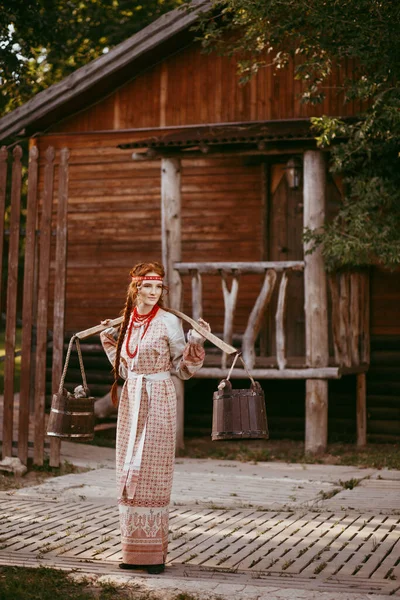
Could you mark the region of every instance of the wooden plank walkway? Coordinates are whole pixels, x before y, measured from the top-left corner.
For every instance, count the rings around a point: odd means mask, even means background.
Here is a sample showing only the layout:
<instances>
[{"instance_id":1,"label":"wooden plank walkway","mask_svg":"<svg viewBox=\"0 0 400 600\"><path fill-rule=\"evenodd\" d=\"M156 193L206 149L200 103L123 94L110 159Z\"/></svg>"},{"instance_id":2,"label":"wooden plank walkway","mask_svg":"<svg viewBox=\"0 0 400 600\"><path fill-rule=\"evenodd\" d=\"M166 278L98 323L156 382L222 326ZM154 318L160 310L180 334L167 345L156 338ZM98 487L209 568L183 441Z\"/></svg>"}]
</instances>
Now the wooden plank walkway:
<instances>
[{"instance_id":1,"label":"wooden plank walkway","mask_svg":"<svg viewBox=\"0 0 400 600\"><path fill-rule=\"evenodd\" d=\"M378 515L347 511L297 512L244 509L219 509L175 506L170 511L170 538L168 566L222 573L241 573L254 578L283 578L298 581L316 580L320 583L384 594L396 594L395 584L399 569L400 516ZM0 564L9 564L10 560L51 561L55 564L101 564L103 569L114 566L123 559L121 555L117 506L101 501L47 499L0 493Z\"/></svg>"}]
</instances>

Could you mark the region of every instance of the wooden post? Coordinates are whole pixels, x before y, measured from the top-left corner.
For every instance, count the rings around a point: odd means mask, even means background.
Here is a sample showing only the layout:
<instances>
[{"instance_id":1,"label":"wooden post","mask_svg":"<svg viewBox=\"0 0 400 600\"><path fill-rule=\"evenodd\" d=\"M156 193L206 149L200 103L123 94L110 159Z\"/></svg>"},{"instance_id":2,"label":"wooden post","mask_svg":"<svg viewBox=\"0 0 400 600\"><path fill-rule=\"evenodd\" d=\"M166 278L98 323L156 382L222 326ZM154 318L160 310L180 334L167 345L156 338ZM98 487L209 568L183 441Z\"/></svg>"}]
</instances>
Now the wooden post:
<instances>
[{"instance_id":1,"label":"wooden post","mask_svg":"<svg viewBox=\"0 0 400 600\"><path fill-rule=\"evenodd\" d=\"M340 284L339 303L340 323L339 327L340 333L340 342L342 353L342 364L347 367L351 367L351 343L350 320L350 274L346 272L340 274L339 279Z\"/></svg>"},{"instance_id":2,"label":"wooden post","mask_svg":"<svg viewBox=\"0 0 400 600\"><path fill-rule=\"evenodd\" d=\"M370 286L369 273L367 272L361 277L361 325L360 323L361 331L361 362L368 364L370 363Z\"/></svg>"},{"instance_id":3,"label":"wooden post","mask_svg":"<svg viewBox=\"0 0 400 600\"><path fill-rule=\"evenodd\" d=\"M287 362L286 351L285 319L286 309L286 303L287 295L286 295L288 280L288 276L287 271L283 272L280 284L276 315L276 350L278 367L281 370L285 368Z\"/></svg>"},{"instance_id":4,"label":"wooden post","mask_svg":"<svg viewBox=\"0 0 400 600\"><path fill-rule=\"evenodd\" d=\"M64 330L65 316L65 300L66 278L67 254L67 220L68 198L68 164L69 152L68 148L63 148L60 153L58 201L57 222L57 231L55 265L54 300L53 339L52 384L52 394L57 393L62 373L63 363ZM50 466L55 467L59 466L60 458L60 438L51 437L50 442Z\"/></svg>"},{"instance_id":5,"label":"wooden post","mask_svg":"<svg viewBox=\"0 0 400 600\"><path fill-rule=\"evenodd\" d=\"M21 188L22 164L21 166L22 148L16 145L13 152L14 161L12 169L12 178L11 201L9 254L8 259L7 297L6 316L5 347L4 390L3 417L3 430L2 453L3 458L12 456L13 426L14 382L15 358L16 327L17 307L18 277L19 238L20 218Z\"/></svg>"},{"instance_id":6,"label":"wooden post","mask_svg":"<svg viewBox=\"0 0 400 600\"><path fill-rule=\"evenodd\" d=\"M351 346L351 361L353 365L359 365L360 363L359 347L360 339L360 310L361 306L360 299L360 275L357 271L350 274L350 324Z\"/></svg>"},{"instance_id":7,"label":"wooden post","mask_svg":"<svg viewBox=\"0 0 400 600\"><path fill-rule=\"evenodd\" d=\"M343 365L340 334L340 320L339 297L339 287L337 274L333 273L328 276L328 281L331 294L331 309L332 329L333 345L334 349L335 363L339 366Z\"/></svg>"},{"instance_id":8,"label":"wooden post","mask_svg":"<svg viewBox=\"0 0 400 600\"><path fill-rule=\"evenodd\" d=\"M357 393L356 412L357 434L357 446L361 447L366 445L367 441L367 420L366 397L366 373L362 373L357 375Z\"/></svg>"},{"instance_id":9,"label":"wooden post","mask_svg":"<svg viewBox=\"0 0 400 600\"><path fill-rule=\"evenodd\" d=\"M266 273L264 281L259 295L249 317L247 326L243 336L242 348L243 352L243 357L248 369L252 369L255 363L255 342L260 330L266 309L271 299L277 276L276 270L268 269Z\"/></svg>"},{"instance_id":10,"label":"wooden post","mask_svg":"<svg viewBox=\"0 0 400 600\"><path fill-rule=\"evenodd\" d=\"M51 241L51 224L53 193L54 162L55 152L53 146L46 149L46 160L44 172L44 186L40 228L40 251L37 320L36 372L35 385L35 411L34 464L42 465L44 456L44 424L45 404L47 336L48 306L49 276Z\"/></svg>"},{"instance_id":11,"label":"wooden post","mask_svg":"<svg viewBox=\"0 0 400 600\"><path fill-rule=\"evenodd\" d=\"M174 269L174 263L181 261L181 164L179 159L173 158L164 158L161 162L161 201L162 259L166 273L166 278L169 289L169 306L180 311L182 287L179 272ZM177 415L176 446L178 450L184 447L184 382L175 376L173 378L177 396Z\"/></svg>"},{"instance_id":12,"label":"wooden post","mask_svg":"<svg viewBox=\"0 0 400 600\"><path fill-rule=\"evenodd\" d=\"M192 284L192 318L197 321L202 315L202 281L201 274L196 270L191 272Z\"/></svg>"},{"instance_id":13,"label":"wooden post","mask_svg":"<svg viewBox=\"0 0 400 600\"><path fill-rule=\"evenodd\" d=\"M328 322L326 276L321 248L316 249L312 254L307 254L308 245L305 245L305 264L304 275L305 297L306 353L307 367L327 367L329 358L328 335ZM324 225L325 219L326 189L326 168L324 154L320 151L311 150L304 153L303 177L304 181L304 227L318 230ZM324 451L327 445L328 415L328 381L308 379L306 383L306 412L305 451L311 453L316 453Z\"/></svg>"},{"instance_id":14,"label":"wooden post","mask_svg":"<svg viewBox=\"0 0 400 600\"><path fill-rule=\"evenodd\" d=\"M5 213L5 206L7 183L7 166L8 152L5 146L0 148L0 315L2 310L2 275L3 255L4 235Z\"/></svg>"},{"instance_id":15,"label":"wooden post","mask_svg":"<svg viewBox=\"0 0 400 600\"><path fill-rule=\"evenodd\" d=\"M226 272L221 271L223 296L224 302L224 323L223 338L226 343L232 344L233 330L233 325L236 307L239 285L239 276L234 270L230 291L228 290L228 286ZM227 357L226 353L222 353L222 359L221 366L224 370L226 367Z\"/></svg>"},{"instance_id":16,"label":"wooden post","mask_svg":"<svg viewBox=\"0 0 400 600\"><path fill-rule=\"evenodd\" d=\"M23 298L22 319L23 323L21 357L21 372L18 445L18 456L23 464L27 464L28 453L30 398L31 370L31 357L33 314L35 259L35 249L37 218L38 157L38 148L34 146L30 149L29 156L28 181L27 210L24 267L24 277Z\"/></svg>"}]
</instances>

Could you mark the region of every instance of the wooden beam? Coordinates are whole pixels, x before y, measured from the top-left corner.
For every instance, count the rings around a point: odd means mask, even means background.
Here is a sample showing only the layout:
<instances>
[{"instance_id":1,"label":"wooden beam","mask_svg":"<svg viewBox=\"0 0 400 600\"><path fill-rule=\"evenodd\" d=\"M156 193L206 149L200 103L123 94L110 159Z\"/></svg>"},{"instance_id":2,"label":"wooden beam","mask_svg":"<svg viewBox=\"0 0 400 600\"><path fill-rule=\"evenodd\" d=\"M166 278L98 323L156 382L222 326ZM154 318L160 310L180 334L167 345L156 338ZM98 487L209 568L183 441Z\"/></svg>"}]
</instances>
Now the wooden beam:
<instances>
[{"instance_id":1,"label":"wooden beam","mask_svg":"<svg viewBox=\"0 0 400 600\"><path fill-rule=\"evenodd\" d=\"M36 375L35 380L35 422L34 455L34 464L42 466L44 457L44 424L45 402L46 371L47 332L48 310L49 282L50 252L51 248L51 225L53 194L54 164L55 150L50 145L45 152L44 181L43 198L40 227L40 250L37 317Z\"/></svg>"},{"instance_id":2,"label":"wooden beam","mask_svg":"<svg viewBox=\"0 0 400 600\"><path fill-rule=\"evenodd\" d=\"M359 364L360 360L359 348L360 336L360 328L361 316L360 312L361 308L360 295L360 276L359 272L354 272L350 274L350 331L351 363L355 365Z\"/></svg>"},{"instance_id":3,"label":"wooden beam","mask_svg":"<svg viewBox=\"0 0 400 600\"><path fill-rule=\"evenodd\" d=\"M306 413L305 436L305 453L317 454L325 451L327 444L328 420L328 383L327 378L318 379L306 379Z\"/></svg>"},{"instance_id":4,"label":"wooden beam","mask_svg":"<svg viewBox=\"0 0 400 600\"><path fill-rule=\"evenodd\" d=\"M32 146L29 153L27 209L24 266L24 277L23 296L22 319L23 323L21 357L20 399L19 416L18 451L18 456L23 464L27 465L28 452L31 374L33 309L34 299L35 255L37 218L38 167L38 150L37 146Z\"/></svg>"},{"instance_id":5,"label":"wooden beam","mask_svg":"<svg viewBox=\"0 0 400 600\"><path fill-rule=\"evenodd\" d=\"M232 344L233 330L233 326L238 294L239 284L239 279L238 275L233 275L230 292L229 292L226 272L222 271L221 273L222 281L222 287L224 303L224 323L223 338L226 343ZM221 367L225 370L227 358L226 353L222 353L222 358Z\"/></svg>"},{"instance_id":6,"label":"wooden beam","mask_svg":"<svg viewBox=\"0 0 400 600\"><path fill-rule=\"evenodd\" d=\"M288 277L287 272L284 272L281 279L279 291L276 315L276 352L279 369L283 370L285 367L287 362L286 355L286 347L285 324L286 305Z\"/></svg>"},{"instance_id":7,"label":"wooden beam","mask_svg":"<svg viewBox=\"0 0 400 600\"><path fill-rule=\"evenodd\" d=\"M347 272L340 274L339 279L340 290L339 295L340 330L341 361L341 364L348 367L351 365L351 348L350 315L350 274Z\"/></svg>"},{"instance_id":8,"label":"wooden beam","mask_svg":"<svg viewBox=\"0 0 400 600\"><path fill-rule=\"evenodd\" d=\"M370 282L369 273L365 272L362 277L361 281L362 285L361 302L362 300L361 323L361 362L369 364L370 362Z\"/></svg>"},{"instance_id":9,"label":"wooden beam","mask_svg":"<svg viewBox=\"0 0 400 600\"><path fill-rule=\"evenodd\" d=\"M281 272L285 270L297 270L302 271L304 268L304 261L261 261L259 262L213 262L191 263L176 262L173 266L181 275L186 274L190 274L190 270L196 270L200 273L205 274L213 274L218 275L222 272L228 273L234 271L238 274L242 273L263 274L267 269L272 269L277 272Z\"/></svg>"},{"instance_id":10,"label":"wooden beam","mask_svg":"<svg viewBox=\"0 0 400 600\"><path fill-rule=\"evenodd\" d=\"M179 158L162 159L161 166L161 219L162 241L162 258L166 274L166 280L169 288L168 301L170 307L177 310L181 309L182 286L179 272L174 267L175 263L181 261L181 164ZM184 382L173 375L173 379L177 397L177 412L176 445L177 450L183 449L184 445Z\"/></svg>"},{"instance_id":11,"label":"wooden beam","mask_svg":"<svg viewBox=\"0 0 400 600\"><path fill-rule=\"evenodd\" d=\"M192 318L196 321L202 317L202 280L201 275L195 270L191 273L192 281Z\"/></svg>"},{"instance_id":12,"label":"wooden beam","mask_svg":"<svg viewBox=\"0 0 400 600\"><path fill-rule=\"evenodd\" d=\"M255 361L255 342L261 327L264 314L272 296L277 276L276 271L270 268L266 273L260 293L252 310L249 317L247 326L243 336L242 347L243 353L243 357L248 369L253 368Z\"/></svg>"},{"instance_id":13,"label":"wooden beam","mask_svg":"<svg viewBox=\"0 0 400 600\"><path fill-rule=\"evenodd\" d=\"M292 380L296 379L301 380L341 379L341 374L340 369L336 367L324 367L326 368L282 369L275 369L271 368L263 369L259 368L253 369L249 369L249 373L256 379L276 380L287 379ZM196 373L195 378L210 379L220 379L226 376L226 369L215 367L204 367ZM243 368L233 368L231 378L238 379L246 379L247 375Z\"/></svg>"},{"instance_id":14,"label":"wooden beam","mask_svg":"<svg viewBox=\"0 0 400 600\"><path fill-rule=\"evenodd\" d=\"M342 366L342 361L341 343L340 334L340 321L339 298L339 291L337 274L333 273L328 276L328 280L331 297L331 320L333 342L335 361L337 365Z\"/></svg>"},{"instance_id":15,"label":"wooden beam","mask_svg":"<svg viewBox=\"0 0 400 600\"><path fill-rule=\"evenodd\" d=\"M56 242L55 267L54 295L53 342L52 381L52 395L58 391L63 368L64 329L65 317L65 301L66 281L67 259L67 234L68 226L67 221L68 199L68 182L69 178L68 167L69 152L68 148L63 148L60 153L60 159L58 181L57 235ZM60 439L52 436L50 440L50 467L58 467L60 462Z\"/></svg>"},{"instance_id":16,"label":"wooden beam","mask_svg":"<svg viewBox=\"0 0 400 600\"><path fill-rule=\"evenodd\" d=\"M2 454L3 458L12 456L13 428L14 382L15 360L16 328L18 284L19 233L20 227L22 168L21 160L22 150L20 146L15 146L13 154L11 197L10 230L8 265L7 292L5 345L4 388Z\"/></svg>"},{"instance_id":17,"label":"wooden beam","mask_svg":"<svg viewBox=\"0 0 400 600\"><path fill-rule=\"evenodd\" d=\"M265 146L261 149L256 142L245 142L242 144L226 143L207 145L200 143L195 146L169 147L153 146L135 150L132 154L132 160L136 162L141 162L158 161L163 158L176 158L189 159L204 158L205 155L214 159L233 157L257 156L261 157L276 156L292 154L298 154L307 150L315 150L316 146L315 139L311 138L300 139L294 141L282 139L280 140L275 139L265 141ZM117 146L125 151L129 146L129 144L121 144ZM319 150L323 152L327 152L327 150ZM340 142L337 139L335 143Z\"/></svg>"},{"instance_id":18,"label":"wooden beam","mask_svg":"<svg viewBox=\"0 0 400 600\"><path fill-rule=\"evenodd\" d=\"M2 146L0 149L0 307L2 307L2 299L3 295L2 286L2 272L3 258L4 236L5 214L5 207L7 188L8 152L6 147Z\"/></svg>"},{"instance_id":19,"label":"wooden beam","mask_svg":"<svg viewBox=\"0 0 400 600\"><path fill-rule=\"evenodd\" d=\"M163 159L161 166L161 209L162 251L162 258L166 274L166 279L169 290L168 298L170 307L179 310L181 309L181 282L179 274L175 269L175 263L179 262L181 258L181 165L179 159Z\"/></svg>"},{"instance_id":20,"label":"wooden beam","mask_svg":"<svg viewBox=\"0 0 400 600\"><path fill-rule=\"evenodd\" d=\"M308 255L309 245L305 244L304 250L305 262L304 276L305 294L306 354L307 365L312 368L322 368L327 367L329 359L328 332L328 321L326 276L321 248L317 248L314 252ZM326 165L323 153L319 151L306 151L304 154L303 169L304 191L304 227L319 231L324 226L325 220L326 190ZM306 418L305 451L311 453L316 453L324 451L327 444L328 402L328 386L326 381L316 381L311 378L306 382Z\"/></svg>"},{"instance_id":21,"label":"wooden beam","mask_svg":"<svg viewBox=\"0 0 400 600\"><path fill-rule=\"evenodd\" d=\"M357 375L357 391L356 412L357 434L357 446L362 447L366 445L367 441L367 418L366 395L366 373L362 373Z\"/></svg>"}]
</instances>

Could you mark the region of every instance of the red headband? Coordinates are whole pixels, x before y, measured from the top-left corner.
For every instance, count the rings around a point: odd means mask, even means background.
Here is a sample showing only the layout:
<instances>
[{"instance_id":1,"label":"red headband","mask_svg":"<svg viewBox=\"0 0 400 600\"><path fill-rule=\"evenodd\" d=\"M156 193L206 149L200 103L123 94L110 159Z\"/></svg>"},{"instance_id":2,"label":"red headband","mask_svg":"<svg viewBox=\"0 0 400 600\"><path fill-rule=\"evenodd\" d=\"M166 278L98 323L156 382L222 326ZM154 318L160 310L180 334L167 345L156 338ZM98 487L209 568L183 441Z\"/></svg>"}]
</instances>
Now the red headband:
<instances>
[{"instance_id":1,"label":"red headband","mask_svg":"<svg viewBox=\"0 0 400 600\"><path fill-rule=\"evenodd\" d=\"M144 275L146 276L132 276L132 282L137 282L145 280L150 280L163 281L163 278L160 276L148 276Z\"/></svg>"}]
</instances>

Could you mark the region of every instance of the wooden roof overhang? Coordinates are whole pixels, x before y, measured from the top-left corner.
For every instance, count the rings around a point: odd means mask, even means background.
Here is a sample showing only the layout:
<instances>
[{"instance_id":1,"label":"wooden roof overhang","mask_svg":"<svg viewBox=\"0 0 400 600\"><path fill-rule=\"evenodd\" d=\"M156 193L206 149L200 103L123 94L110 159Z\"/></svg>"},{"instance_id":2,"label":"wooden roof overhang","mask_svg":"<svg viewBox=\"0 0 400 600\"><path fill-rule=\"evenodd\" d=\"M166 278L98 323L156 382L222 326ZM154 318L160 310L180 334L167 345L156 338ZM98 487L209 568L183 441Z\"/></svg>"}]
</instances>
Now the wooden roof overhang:
<instances>
[{"instance_id":1,"label":"wooden roof overhang","mask_svg":"<svg viewBox=\"0 0 400 600\"><path fill-rule=\"evenodd\" d=\"M213 125L201 125L183 128L177 131L158 134L131 142L117 145L120 149L134 149L133 157L136 160L150 160L168 156L188 156L230 154L276 154L292 152L297 152L316 147L315 135L312 130L310 119L233 123Z\"/></svg>"},{"instance_id":2,"label":"wooden roof overhang","mask_svg":"<svg viewBox=\"0 0 400 600\"><path fill-rule=\"evenodd\" d=\"M192 0L190 10L176 9L165 14L149 25L113 48L109 52L81 67L62 80L37 94L23 105L0 118L0 141L16 135L21 136L43 135L50 126L92 105L107 96L120 86L138 76L149 68L193 42L196 35L192 28L200 13L209 11L211 7L210 0Z\"/></svg>"}]
</instances>

